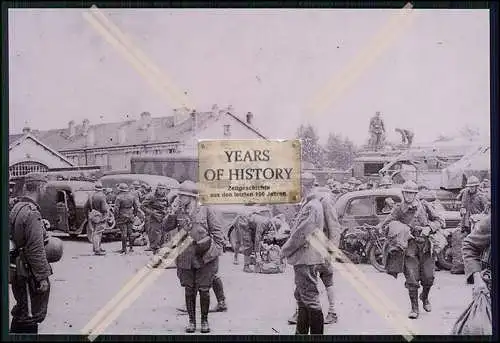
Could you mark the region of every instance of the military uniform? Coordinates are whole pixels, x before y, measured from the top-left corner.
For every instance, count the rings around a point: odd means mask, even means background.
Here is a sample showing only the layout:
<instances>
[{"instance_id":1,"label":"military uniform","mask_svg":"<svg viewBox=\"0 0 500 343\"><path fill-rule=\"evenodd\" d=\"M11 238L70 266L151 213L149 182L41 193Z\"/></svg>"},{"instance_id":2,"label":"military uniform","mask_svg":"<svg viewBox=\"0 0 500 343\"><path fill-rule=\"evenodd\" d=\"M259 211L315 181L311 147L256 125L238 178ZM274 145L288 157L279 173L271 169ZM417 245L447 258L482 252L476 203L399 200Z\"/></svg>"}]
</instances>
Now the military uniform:
<instances>
[{"instance_id":1,"label":"military uniform","mask_svg":"<svg viewBox=\"0 0 500 343\"><path fill-rule=\"evenodd\" d=\"M260 254L261 243L265 235L269 230L273 230L273 226L270 219L262 215L254 213L247 217L239 217L236 223L237 237L237 241L235 249L235 260L237 260L237 253L240 249L240 244L243 248L244 262L244 272L253 272L250 268L251 256L253 253L258 258Z\"/></svg>"},{"instance_id":2,"label":"military uniform","mask_svg":"<svg viewBox=\"0 0 500 343\"><path fill-rule=\"evenodd\" d=\"M434 274L435 266L432 245L428 237L421 235L423 228L429 228L432 234L445 227L445 220L434 208L431 204L417 198L418 189L417 185L410 181L403 185L403 191L415 193L415 198L410 204L405 201L396 205L383 222L379 224L380 228L393 221L398 221L408 226L412 237L408 241L408 245L405 252L404 263L404 274L406 279L405 286L408 289L412 307L409 317L413 319L418 318L418 289L422 283L423 290L421 297L425 310L430 312L431 308L428 299L428 295L434 282Z\"/></svg>"},{"instance_id":3,"label":"military uniform","mask_svg":"<svg viewBox=\"0 0 500 343\"><path fill-rule=\"evenodd\" d=\"M105 251L101 246L102 235L105 229L106 225L106 221L109 211L109 207L107 203L106 197L102 190L103 189L101 184L96 184L96 192L91 195L88 199L84 206L84 212L86 213L87 217L88 230L90 231L90 236L93 246L94 254L99 255L104 255ZM92 210L98 211L101 215L97 222L94 222L88 217Z\"/></svg>"},{"instance_id":4,"label":"military uniform","mask_svg":"<svg viewBox=\"0 0 500 343\"><path fill-rule=\"evenodd\" d=\"M186 328L186 332L194 332L196 328L196 296L197 290L200 294L201 320L201 332L204 333L211 331L208 324L208 315L210 303L210 297L209 290L213 283L214 278L218 271L219 261L219 256L223 253L224 237L221 227L220 219L217 212L213 209L205 206L199 206L194 199L191 203L194 207L191 211L191 213L187 213L185 208L181 208L176 219L178 227L187 231L189 235L193 238L194 243L186 248L176 259L177 273L181 285L185 290L186 307L188 311L189 319L189 323ZM180 185L179 196L179 201L183 200L187 197L196 198L198 190L195 184L190 181L185 181Z\"/></svg>"},{"instance_id":5,"label":"military uniform","mask_svg":"<svg viewBox=\"0 0 500 343\"><path fill-rule=\"evenodd\" d=\"M39 207L33 199L22 196L10 212L10 236L16 248L14 256L16 260L10 262L17 264L16 273L11 282L12 291L16 302L11 312L13 316L10 333L38 333L38 324L44 320L47 314L50 289L50 283L48 279L52 272L51 266L48 262L44 245L44 238L45 230L43 225ZM48 284L46 291L40 291L41 281Z\"/></svg>"},{"instance_id":6,"label":"military uniform","mask_svg":"<svg viewBox=\"0 0 500 343\"><path fill-rule=\"evenodd\" d=\"M477 229L473 230L464 240L462 248L466 279L468 283L473 283L473 273L480 272L482 277L491 293L491 284L492 280L491 271L491 216L489 215L478 224Z\"/></svg>"},{"instance_id":7,"label":"military uniform","mask_svg":"<svg viewBox=\"0 0 500 343\"><path fill-rule=\"evenodd\" d=\"M151 250L156 251L164 244L165 238L165 233L162 224L168 210L169 204L167 197L167 195L161 196L156 193L152 193L145 198L141 206L142 209L146 215L147 230L148 238Z\"/></svg>"},{"instance_id":8,"label":"military uniform","mask_svg":"<svg viewBox=\"0 0 500 343\"><path fill-rule=\"evenodd\" d=\"M122 192L117 196L114 207L114 211L116 224L119 228L121 232L122 248L121 252L126 253L127 240L129 241L130 251L133 251L133 240L132 236L134 216L138 214L140 205L137 198L128 191L128 187L123 183L118 190Z\"/></svg>"},{"instance_id":9,"label":"military uniform","mask_svg":"<svg viewBox=\"0 0 500 343\"><path fill-rule=\"evenodd\" d=\"M450 271L453 274L464 274L464 267L462 255L462 249L463 240L471 231L471 225L470 220L471 216L476 214L485 213L489 206L489 201L484 193L477 189L479 186L479 181L475 176L471 176L468 180L466 188L460 193L462 219L460 225L461 229L452 233L452 244L451 248L453 265ZM471 191L471 187L476 187L476 192Z\"/></svg>"}]
</instances>

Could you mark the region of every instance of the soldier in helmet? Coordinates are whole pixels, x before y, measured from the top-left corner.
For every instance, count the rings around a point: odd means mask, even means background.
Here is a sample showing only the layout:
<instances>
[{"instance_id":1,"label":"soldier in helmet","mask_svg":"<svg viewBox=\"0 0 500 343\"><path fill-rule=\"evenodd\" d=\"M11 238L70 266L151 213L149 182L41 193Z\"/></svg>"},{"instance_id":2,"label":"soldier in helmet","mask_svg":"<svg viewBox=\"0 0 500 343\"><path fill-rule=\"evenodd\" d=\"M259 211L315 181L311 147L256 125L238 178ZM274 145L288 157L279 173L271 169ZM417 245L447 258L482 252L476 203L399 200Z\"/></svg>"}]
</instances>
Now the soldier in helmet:
<instances>
[{"instance_id":1,"label":"soldier in helmet","mask_svg":"<svg viewBox=\"0 0 500 343\"><path fill-rule=\"evenodd\" d=\"M90 234L89 236L93 245L93 251L95 255L100 256L105 255L105 251L101 246L102 235L106 226L106 221L110 210L106 200L106 197L103 191L103 186L101 182L96 182L94 186L95 191L87 200L84 206L84 211L87 217L87 231L88 229Z\"/></svg>"},{"instance_id":2,"label":"soldier in helmet","mask_svg":"<svg viewBox=\"0 0 500 343\"><path fill-rule=\"evenodd\" d=\"M464 267L462 255L462 248L463 240L471 231L471 216L476 214L485 213L488 209L489 205L489 201L484 193L478 190L480 183L478 178L474 176L470 176L467 181L466 187L461 196L461 203L460 214L462 218L460 225L460 230L453 233L452 236L452 267L450 271L453 274L464 274Z\"/></svg>"},{"instance_id":3,"label":"soldier in helmet","mask_svg":"<svg viewBox=\"0 0 500 343\"><path fill-rule=\"evenodd\" d=\"M399 230L403 231L407 230L408 234L407 246L404 252L404 259L403 270L406 280L405 285L408 290L411 306L411 310L407 318L414 319L418 318L419 313L418 298L418 290L421 284L423 289L419 299L422 301L424 310L430 312L432 308L429 299L429 293L434 282L434 259L433 252L429 236L437 232L445 227L445 220L434 208L431 204L417 197L418 191L418 187L416 183L412 181L408 181L403 184L402 192L404 201L395 205L391 213L377 226L381 231L384 227L384 234L386 235L393 230ZM389 224L389 228L385 228L385 224ZM391 222L397 222L396 226Z\"/></svg>"},{"instance_id":4,"label":"soldier in helmet","mask_svg":"<svg viewBox=\"0 0 500 343\"><path fill-rule=\"evenodd\" d=\"M357 181L358 181L355 177L351 177L348 181L348 191L350 192L355 190L357 185Z\"/></svg>"},{"instance_id":5,"label":"soldier in helmet","mask_svg":"<svg viewBox=\"0 0 500 343\"><path fill-rule=\"evenodd\" d=\"M17 266L15 274L11 281L12 292L16 302L11 312L12 318L10 333L38 334L38 325L46 318L50 291L49 276L53 273L48 261L44 243L45 230L43 224L38 203L43 193L47 180L42 174L30 173L25 178L24 193L19 199L10 212L9 218L10 228L10 238L15 248L11 255L11 263Z\"/></svg>"},{"instance_id":6,"label":"soldier in helmet","mask_svg":"<svg viewBox=\"0 0 500 343\"><path fill-rule=\"evenodd\" d=\"M146 218L149 246L148 250L152 250L154 254L164 244L165 238L165 233L162 224L167 212L169 205L168 197L169 189L163 183L159 183L154 193L148 195L144 200L141 207L147 217Z\"/></svg>"},{"instance_id":7,"label":"soldier in helmet","mask_svg":"<svg viewBox=\"0 0 500 343\"><path fill-rule=\"evenodd\" d=\"M198 186L191 181L187 180L180 185L177 199L179 206L175 220L177 228L186 230L195 243L186 248L176 259L177 273L181 285L185 290L185 298L189 321L185 331L191 333L196 332L196 300L198 291L200 295L201 321L201 333L210 333L208 318L210 303L210 288L218 271L219 257L223 252L224 238L218 213L214 209L199 204L197 200L198 194Z\"/></svg>"},{"instance_id":8,"label":"soldier in helmet","mask_svg":"<svg viewBox=\"0 0 500 343\"><path fill-rule=\"evenodd\" d=\"M129 252L133 252L133 241L132 234L134 217L141 214L139 201L135 196L130 193L127 184L123 183L118 186L119 193L114 204L114 209L115 221L117 226L121 232L122 248L120 252L123 254L127 254L127 241L129 241Z\"/></svg>"},{"instance_id":9,"label":"soldier in helmet","mask_svg":"<svg viewBox=\"0 0 500 343\"><path fill-rule=\"evenodd\" d=\"M136 180L132 182L132 188L130 191L130 193L136 197L138 198L139 203L142 202L141 185L139 181Z\"/></svg>"},{"instance_id":10,"label":"soldier in helmet","mask_svg":"<svg viewBox=\"0 0 500 343\"><path fill-rule=\"evenodd\" d=\"M387 175L383 177L382 178L379 184L379 188L386 189L387 189L391 188L393 183L391 178Z\"/></svg>"},{"instance_id":11,"label":"soldier in helmet","mask_svg":"<svg viewBox=\"0 0 500 343\"><path fill-rule=\"evenodd\" d=\"M429 236L437 232L445 227L445 220L434 208L431 204L423 200L418 199L418 186L412 181L408 181L403 184L402 190L404 201L395 205L391 213L377 226L380 230L384 229L383 233L387 235L390 231L391 235L396 231L406 231L407 242L407 246L404 252L403 270L406 279L405 286L408 289L411 306L411 310L408 316L411 320L419 317L418 290L421 283L423 290L420 296L425 311L431 312L431 305L429 299L429 293L434 281L434 274L435 266L433 252ZM394 271L395 277L401 271ZM385 228L385 224L389 224L389 229Z\"/></svg>"}]
</instances>

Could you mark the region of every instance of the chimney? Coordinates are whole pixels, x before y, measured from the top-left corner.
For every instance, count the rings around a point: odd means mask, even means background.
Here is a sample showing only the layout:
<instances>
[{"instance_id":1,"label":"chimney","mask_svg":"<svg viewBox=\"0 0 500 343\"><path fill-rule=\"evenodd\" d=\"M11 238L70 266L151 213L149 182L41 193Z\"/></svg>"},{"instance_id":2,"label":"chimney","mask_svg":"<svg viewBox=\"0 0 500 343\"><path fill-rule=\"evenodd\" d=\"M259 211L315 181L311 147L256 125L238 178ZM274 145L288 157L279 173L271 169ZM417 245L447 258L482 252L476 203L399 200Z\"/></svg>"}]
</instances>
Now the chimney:
<instances>
[{"instance_id":1,"label":"chimney","mask_svg":"<svg viewBox=\"0 0 500 343\"><path fill-rule=\"evenodd\" d=\"M224 127L224 137L230 137L231 135L230 125L229 124L225 124Z\"/></svg>"},{"instance_id":2,"label":"chimney","mask_svg":"<svg viewBox=\"0 0 500 343\"><path fill-rule=\"evenodd\" d=\"M89 129L90 125L89 126L90 122L88 119L84 119L82 123L82 134L83 136L87 136L88 134Z\"/></svg>"},{"instance_id":3,"label":"chimney","mask_svg":"<svg viewBox=\"0 0 500 343\"><path fill-rule=\"evenodd\" d=\"M196 136L197 126L197 115L196 110L192 110L190 114L192 131L192 135L195 136Z\"/></svg>"},{"instance_id":4,"label":"chimney","mask_svg":"<svg viewBox=\"0 0 500 343\"><path fill-rule=\"evenodd\" d=\"M95 132L94 128L90 127L88 130L86 137L86 145L89 147L94 145L95 143Z\"/></svg>"},{"instance_id":5,"label":"chimney","mask_svg":"<svg viewBox=\"0 0 500 343\"><path fill-rule=\"evenodd\" d=\"M147 130L147 129L151 124L151 114L148 112L142 112L140 115L140 125L139 129L142 130Z\"/></svg>"},{"instance_id":6,"label":"chimney","mask_svg":"<svg viewBox=\"0 0 500 343\"><path fill-rule=\"evenodd\" d=\"M152 142L156 140L155 127L151 125L150 124L147 128L147 141Z\"/></svg>"},{"instance_id":7,"label":"chimney","mask_svg":"<svg viewBox=\"0 0 500 343\"><path fill-rule=\"evenodd\" d=\"M76 132L75 122L76 121L72 120L68 123L68 138L71 138L75 136Z\"/></svg>"},{"instance_id":8,"label":"chimney","mask_svg":"<svg viewBox=\"0 0 500 343\"><path fill-rule=\"evenodd\" d=\"M118 141L117 139L118 144L125 144L126 139L126 135L125 126L121 126L118 131Z\"/></svg>"},{"instance_id":9,"label":"chimney","mask_svg":"<svg viewBox=\"0 0 500 343\"><path fill-rule=\"evenodd\" d=\"M31 132L31 131L30 127L24 127L22 131L24 133L22 134L27 134Z\"/></svg>"},{"instance_id":10,"label":"chimney","mask_svg":"<svg viewBox=\"0 0 500 343\"><path fill-rule=\"evenodd\" d=\"M246 115L246 122L248 125L252 125L253 117L253 113L249 112Z\"/></svg>"}]
</instances>

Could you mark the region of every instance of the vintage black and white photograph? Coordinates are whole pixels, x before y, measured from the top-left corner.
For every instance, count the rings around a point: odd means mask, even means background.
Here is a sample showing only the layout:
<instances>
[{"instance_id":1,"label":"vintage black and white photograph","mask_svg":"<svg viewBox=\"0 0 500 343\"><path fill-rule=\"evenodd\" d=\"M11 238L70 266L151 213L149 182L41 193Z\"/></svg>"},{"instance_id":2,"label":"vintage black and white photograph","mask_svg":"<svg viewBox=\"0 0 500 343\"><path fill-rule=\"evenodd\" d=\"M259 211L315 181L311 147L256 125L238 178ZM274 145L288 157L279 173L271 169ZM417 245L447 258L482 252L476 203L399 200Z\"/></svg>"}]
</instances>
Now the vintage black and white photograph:
<instances>
[{"instance_id":1,"label":"vintage black and white photograph","mask_svg":"<svg viewBox=\"0 0 500 343\"><path fill-rule=\"evenodd\" d=\"M405 7L389 9L181 9L42 8L8 9L9 177L9 334L82 334L92 341L103 335L397 335L409 341L420 335L492 335L491 283L490 14L488 9L414 9L409 2ZM203 141L210 141L219 162L203 159L204 173L199 173L198 152ZM213 187L212 203L205 202L204 182L219 180L227 171L230 179ZM288 142L298 160L283 158L275 147Z\"/></svg>"}]
</instances>

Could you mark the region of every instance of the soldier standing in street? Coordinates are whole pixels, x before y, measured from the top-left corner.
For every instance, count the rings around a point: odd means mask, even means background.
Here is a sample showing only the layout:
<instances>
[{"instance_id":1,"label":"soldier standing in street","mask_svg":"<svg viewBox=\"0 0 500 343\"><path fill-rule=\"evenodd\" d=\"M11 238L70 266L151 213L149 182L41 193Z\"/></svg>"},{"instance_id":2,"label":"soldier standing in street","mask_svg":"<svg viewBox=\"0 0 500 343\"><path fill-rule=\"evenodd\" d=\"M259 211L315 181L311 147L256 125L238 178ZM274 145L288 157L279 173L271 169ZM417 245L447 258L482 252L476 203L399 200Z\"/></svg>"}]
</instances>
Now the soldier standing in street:
<instances>
[{"instance_id":1,"label":"soldier standing in street","mask_svg":"<svg viewBox=\"0 0 500 343\"><path fill-rule=\"evenodd\" d=\"M478 190L480 183L478 178L474 176L470 176L468 179L465 190L462 194L461 199L461 204L460 213L462 218L460 226L460 230L458 230L452 234L452 258L453 264L450 272L453 274L464 274L464 265L462 255L462 249L463 240L471 231L471 216L477 214L484 213L487 211L489 202L484 193Z\"/></svg>"},{"instance_id":2,"label":"soldier standing in street","mask_svg":"<svg viewBox=\"0 0 500 343\"><path fill-rule=\"evenodd\" d=\"M176 226L187 231L192 238L194 243L186 248L176 259L177 273L181 285L185 290L185 298L189 319L189 323L185 330L188 334L196 331L196 303L197 291L200 295L201 319L201 333L210 333L208 318L210 303L210 295L209 290L218 271L219 257L223 253L224 239L218 214L212 208L199 205L197 201L198 189L196 184L190 181L184 181L180 186L178 194L180 208L176 217Z\"/></svg>"},{"instance_id":3,"label":"soldier standing in street","mask_svg":"<svg viewBox=\"0 0 500 343\"><path fill-rule=\"evenodd\" d=\"M420 296L425 311L431 312L431 305L428 297L431 288L434 282L434 277L435 263L431 243L428 236L437 232L445 227L445 220L430 204L423 200L418 199L417 195L418 191L418 186L412 181L408 181L403 184L402 192L404 200L402 203L398 203L384 221L378 224L378 229L382 231L385 225L393 221L397 221L407 226L411 235L408 241L404 259L403 271L406 279L405 286L408 290L411 304L411 310L408 316L411 320L419 317L418 292L421 283L423 290ZM387 236L387 231L383 233Z\"/></svg>"},{"instance_id":4,"label":"soldier standing in street","mask_svg":"<svg viewBox=\"0 0 500 343\"><path fill-rule=\"evenodd\" d=\"M142 201L141 184L138 182L140 181L134 180L132 184L132 188L130 192L133 196L134 195L138 200L140 204Z\"/></svg>"},{"instance_id":5,"label":"soldier standing in street","mask_svg":"<svg viewBox=\"0 0 500 343\"><path fill-rule=\"evenodd\" d=\"M114 206L114 211L116 224L120 229L121 233L122 247L121 251L122 255L127 253L127 239L129 242L129 252L133 252L133 241L132 234L134 217L141 214L140 205L137 198L129 192L127 184L123 183L118 186L118 191L120 192L117 197Z\"/></svg>"},{"instance_id":6,"label":"soldier standing in street","mask_svg":"<svg viewBox=\"0 0 500 343\"><path fill-rule=\"evenodd\" d=\"M107 217L109 216L109 207L106 200L106 197L103 192L103 187L100 182L96 182L94 187L95 187L96 192L89 196L84 206L84 211L87 217L87 230L89 230L89 237L93 245L93 251L95 255L100 256L105 255L105 250L101 246L102 235L105 229Z\"/></svg>"},{"instance_id":7,"label":"soldier standing in street","mask_svg":"<svg viewBox=\"0 0 500 343\"><path fill-rule=\"evenodd\" d=\"M154 193L148 195L144 200L141 207L144 212L147 216L146 221L148 228L148 232L149 248L145 250L151 250L155 254L164 243L165 233L162 224L168 210L169 204L167 196L168 188L163 184L159 182Z\"/></svg>"},{"instance_id":8,"label":"soldier standing in street","mask_svg":"<svg viewBox=\"0 0 500 343\"><path fill-rule=\"evenodd\" d=\"M324 318L319 297L318 280L318 275L324 266L325 258L313 247L307 243L306 237L317 229L324 231L325 223L325 215L321 201L323 195L319 192L312 191L314 183L314 176L308 173L302 174L302 193L305 198L295 220L291 230L291 235L282 248L282 254L294 268L295 278L295 297L298 307L296 324L296 334L323 334L324 328Z\"/></svg>"},{"instance_id":9,"label":"soldier standing in street","mask_svg":"<svg viewBox=\"0 0 500 343\"><path fill-rule=\"evenodd\" d=\"M44 244L44 236L45 232L38 203L44 190L46 179L43 175L36 174L26 176L24 194L14 206L9 215L10 229L10 235L15 247L10 259L15 258L11 263L16 263L16 272L11 281L12 292L16 302L11 312L12 318L10 333L19 333L38 334L38 325L46 318L50 291L49 276L53 273L48 261Z\"/></svg>"},{"instance_id":10,"label":"soldier standing in street","mask_svg":"<svg viewBox=\"0 0 500 343\"><path fill-rule=\"evenodd\" d=\"M317 194L323 209L324 217L324 226L323 231L326 237L336 246L338 246L340 237L340 227L334 206L335 201L334 196L329 193L327 188L319 187L313 190ZM328 261L323 263L323 265L318 268L319 277L324 285L327 294L329 306L327 315L324 320L324 324L330 324L338 322L338 317L335 308L335 299L333 273L333 265ZM310 179L314 177L306 172L302 177L302 183L304 186L305 194L311 193ZM298 308L295 313L288 321L289 324L296 324L299 310Z\"/></svg>"}]
</instances>

